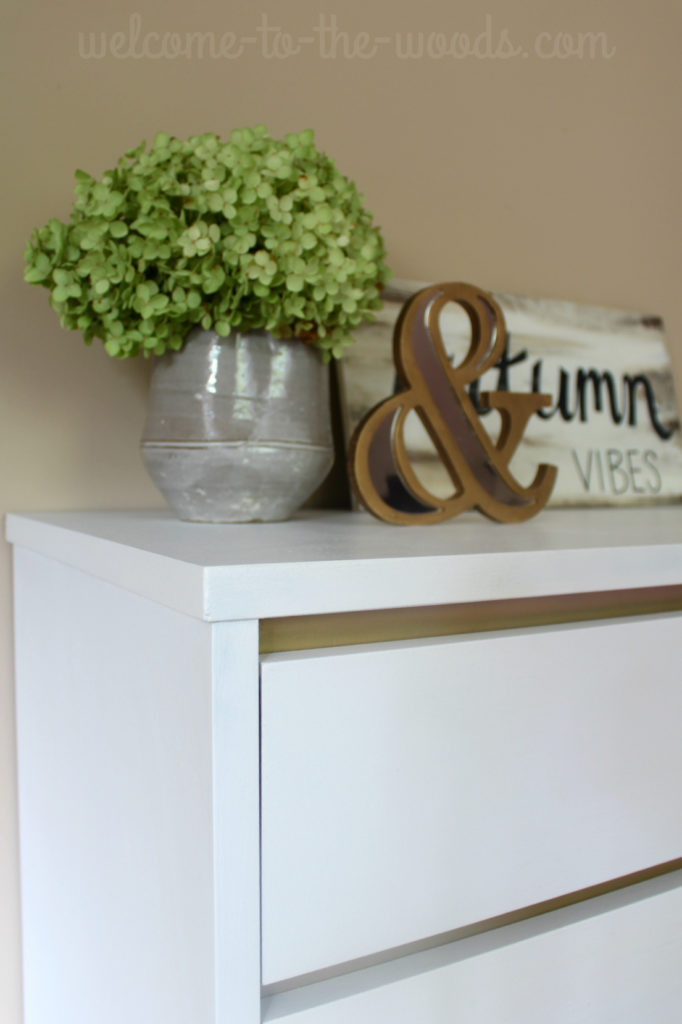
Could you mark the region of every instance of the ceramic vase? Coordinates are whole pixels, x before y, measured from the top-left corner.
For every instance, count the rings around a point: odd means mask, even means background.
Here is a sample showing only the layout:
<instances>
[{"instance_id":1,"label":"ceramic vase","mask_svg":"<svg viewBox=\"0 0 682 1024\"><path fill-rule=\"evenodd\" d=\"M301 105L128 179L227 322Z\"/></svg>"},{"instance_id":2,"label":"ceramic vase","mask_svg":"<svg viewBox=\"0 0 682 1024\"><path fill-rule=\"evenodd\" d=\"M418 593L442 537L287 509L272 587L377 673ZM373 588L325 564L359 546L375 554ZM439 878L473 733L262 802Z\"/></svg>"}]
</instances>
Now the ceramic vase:
<instances>
[{"instance_id":1,"label":"ceramic vase","mask_svg":"<svg viewBox=\"0 0 682 1024\"><path fill-rule=\"evenodd\" d=\"M318 351L296 339L278 340L263 330L221 338L216 332L196 329L189 333L182 350L158 357L152 377L147 418L141 443L142 458L152 479L180 520L217 523L284 520L290 517L318 487L331 468L334 454L330 415L328 366L323 364Z\"/></svg>"}]
</instances>

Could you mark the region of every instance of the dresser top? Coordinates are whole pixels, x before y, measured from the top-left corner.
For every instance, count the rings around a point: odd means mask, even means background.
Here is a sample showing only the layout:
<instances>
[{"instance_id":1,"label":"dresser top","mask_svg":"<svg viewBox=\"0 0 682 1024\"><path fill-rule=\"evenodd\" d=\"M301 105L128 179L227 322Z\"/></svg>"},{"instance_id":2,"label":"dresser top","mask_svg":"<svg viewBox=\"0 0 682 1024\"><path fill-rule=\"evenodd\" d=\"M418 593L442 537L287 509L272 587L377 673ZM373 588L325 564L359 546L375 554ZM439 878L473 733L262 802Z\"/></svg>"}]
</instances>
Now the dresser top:
<instances>
[{"instance_id":1,"label":"dresser top","mask_svg":"<svg viewBox=\"0 0 682 1024\"><path fill-rule=\"evenodd\" d=\"M398 527L379 522L363 512L305 511L289 522L269 524L209 525L180 522L169 512L155 510L62 512L7 516L7 540L187 614L212 621L405 607L682 585L682 505L641 508L547 510L525 524L500 525L471 512L437 526Z\"/></svg>"}]
</instances>

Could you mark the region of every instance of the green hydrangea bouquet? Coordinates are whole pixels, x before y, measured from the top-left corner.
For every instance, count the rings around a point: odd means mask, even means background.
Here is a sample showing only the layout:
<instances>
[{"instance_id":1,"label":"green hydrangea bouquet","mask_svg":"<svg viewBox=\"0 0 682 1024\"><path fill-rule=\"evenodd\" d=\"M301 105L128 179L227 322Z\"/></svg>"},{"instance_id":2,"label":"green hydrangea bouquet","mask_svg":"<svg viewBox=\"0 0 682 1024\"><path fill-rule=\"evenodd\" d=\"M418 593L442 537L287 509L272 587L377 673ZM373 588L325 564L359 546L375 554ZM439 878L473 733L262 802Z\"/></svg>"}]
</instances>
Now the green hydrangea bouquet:
<instances>
[{"instance_id":1,"label":"green hydrangea bouquet","mask_svg":"<svg viewBox=\"0 0 682 1024\"><path fill-rule=\"evenodd\" d=\"M379 291L389 277L382 238L353 183L339 173L332 160L316 149L312 130L290 135L277 142L261 127L232 131L228 142L210 133L181 140L159 132L148 151L145 142L127 154L99 180L79 170L70 223L53 219L33 234L25 254L25 280L50 289L50 300L64 328L80 330L87 344L100 337L108 353L116 358L181 349L186 333L196 325L225 337L231 332L265 329L277 337L296 337L321 349L324 360L340 356L354 329L380 307Z\"/></svg>"}]
</instances>

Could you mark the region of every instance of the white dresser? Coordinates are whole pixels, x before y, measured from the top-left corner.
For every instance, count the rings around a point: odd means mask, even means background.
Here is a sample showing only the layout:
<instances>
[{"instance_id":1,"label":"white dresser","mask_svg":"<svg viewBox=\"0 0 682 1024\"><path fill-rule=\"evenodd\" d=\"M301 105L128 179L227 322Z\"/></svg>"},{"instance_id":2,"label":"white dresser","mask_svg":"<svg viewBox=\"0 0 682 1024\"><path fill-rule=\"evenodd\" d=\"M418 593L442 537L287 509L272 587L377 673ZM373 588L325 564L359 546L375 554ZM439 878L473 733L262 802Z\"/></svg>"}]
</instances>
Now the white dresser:
<instances>
[{"instance_id":1,"label":"white dresser","mask_svg":"<svg viewBox=\"0 0 682 1024\"><path fill-rule=\"evenodd\" d=\"M7 535L14 545L19 784L26 1024L460 1024L680 1024L682 985L682 507L548 511L525 525L502 526L472 515L435 527L392 528L360 513L305 513L285 524L214 526L179 523L164 513L121 511L8 516Z\"/></svg>"}]
</instances>

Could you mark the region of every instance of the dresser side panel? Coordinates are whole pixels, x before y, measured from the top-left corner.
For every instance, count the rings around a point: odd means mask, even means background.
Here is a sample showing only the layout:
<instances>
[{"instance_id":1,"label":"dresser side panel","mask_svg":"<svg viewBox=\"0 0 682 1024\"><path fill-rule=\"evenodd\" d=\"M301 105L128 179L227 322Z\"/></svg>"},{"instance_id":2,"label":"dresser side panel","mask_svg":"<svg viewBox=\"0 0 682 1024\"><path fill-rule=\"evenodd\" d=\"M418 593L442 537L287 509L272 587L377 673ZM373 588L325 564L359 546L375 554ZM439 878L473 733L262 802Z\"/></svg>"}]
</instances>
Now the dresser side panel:
<instances>
[{"instance_id":1,"label":"dresser side panel","mask_svg":"<svg viewBox=\"0 0 682 1024\"><path fill-rule=\"evenodd\" d=\"M26 1024L152 1024L214 1024L213 892L211 774L211 626L27 550L15 548L15 611L20 827Z\"/></svg>"}]
</instances>

